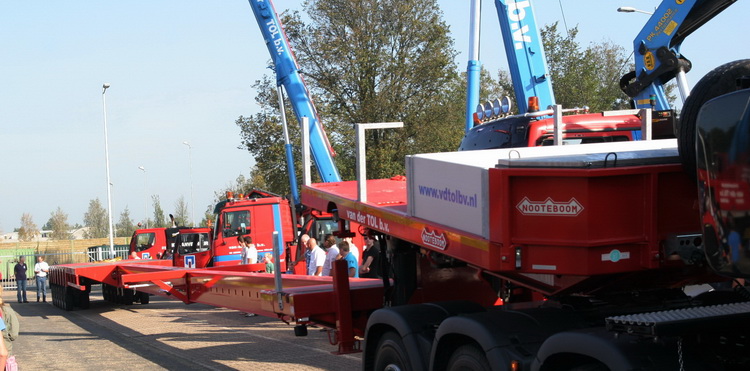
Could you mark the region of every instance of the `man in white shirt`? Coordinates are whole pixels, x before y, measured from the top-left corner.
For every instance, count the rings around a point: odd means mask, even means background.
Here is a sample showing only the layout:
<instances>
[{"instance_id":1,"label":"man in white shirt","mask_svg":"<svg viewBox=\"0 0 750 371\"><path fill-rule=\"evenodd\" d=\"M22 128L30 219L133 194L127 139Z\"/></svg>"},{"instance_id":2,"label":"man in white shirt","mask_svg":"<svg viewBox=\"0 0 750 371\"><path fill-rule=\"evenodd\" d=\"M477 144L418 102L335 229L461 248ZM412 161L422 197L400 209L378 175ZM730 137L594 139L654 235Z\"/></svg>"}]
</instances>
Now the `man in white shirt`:
<instances>
[{"instance_id":1,"label":"man in white shirt","mask_svg":"<svg viewBox=\"0 0 750 371\"><path fill-rule=\"evenodd\" d=\"M319 247L315 238L310 238L308 242L308 248L310 252L310 263L307 268L308 275L317 276L321 276L326 257L326 253Z\"/></svg>"},{"instance_id":2,"label":"man in white shirt","mask_svg":"<svg viewBox=\"0 0 750 371\"><path fill-rule=\"evenodd\" d=\"M38 261L35 266L34 270L36 275L37 293L37 302L41 301L40 300L40 293L43 302L46 302L46 287L47 275L49 270L49 266L44 260L44 256L39 256Z\"/></svg>"},{"instance_id":3,"label":"man in white shirt","mask_svg":"<svg viewBox=\"0 0 750 371\"><path fill-rule=\"evenodd\" d=\"M333 263L337 258L340 252L337 246L335 238L333 235L329 234L324 242L324 247L327 248L325 264L322 273L323 276L331 276L332 266Z\"/></svg>"}]
</instances>

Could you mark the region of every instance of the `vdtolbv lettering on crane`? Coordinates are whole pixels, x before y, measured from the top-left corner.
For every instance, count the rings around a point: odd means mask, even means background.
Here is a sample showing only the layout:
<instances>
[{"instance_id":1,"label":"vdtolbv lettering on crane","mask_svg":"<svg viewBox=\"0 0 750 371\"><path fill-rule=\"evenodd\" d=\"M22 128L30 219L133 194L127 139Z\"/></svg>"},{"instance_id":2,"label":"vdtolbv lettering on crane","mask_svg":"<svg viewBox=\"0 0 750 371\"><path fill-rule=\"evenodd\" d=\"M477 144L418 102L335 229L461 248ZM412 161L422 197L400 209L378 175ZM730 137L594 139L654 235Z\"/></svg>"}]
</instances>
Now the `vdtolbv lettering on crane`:
<instances>
[{"instance_id":1,"label":"vdtolbv lettering on crane","mask_svg":"<svg viewBox=\"0 0 750 371\"><path fill-rule=\"evenodd\" d=\"M583 211L584 207L574 198L567 202L556 202L549 198L544 201L531 201L525 196L517 206L517 208L523 215L544 216L577 216Z\"/></svg>"},{"instance_id":2,"label":"vdtolbv lettering on crane","mask_svg":"<svg viewBox=\"0 0 750 371\"><path fill-rule=\"evenodd\" d=\"M531 36L526 34L529 32L529 25L520 26L520 22L525 18L527 13L525 8L531 7L529 1L519 1L508 4L508 16L511 21L516 22L511 24L511 28L513 31L513 40L516 41L514 45L516 49L523 49L523 42L532 42Z\"/></svg>"}]
</instances>

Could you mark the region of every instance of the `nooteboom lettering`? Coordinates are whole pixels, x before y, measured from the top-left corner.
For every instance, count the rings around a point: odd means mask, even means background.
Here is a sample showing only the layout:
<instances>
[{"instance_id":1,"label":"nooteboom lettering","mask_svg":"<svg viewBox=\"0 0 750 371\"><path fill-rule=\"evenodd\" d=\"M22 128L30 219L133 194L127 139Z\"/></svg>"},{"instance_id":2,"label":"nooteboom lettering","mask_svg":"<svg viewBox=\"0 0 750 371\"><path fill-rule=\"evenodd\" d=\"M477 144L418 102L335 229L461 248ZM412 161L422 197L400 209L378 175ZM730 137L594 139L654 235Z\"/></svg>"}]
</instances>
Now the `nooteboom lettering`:
<instances>
[{"instance_id":1,"label":"nooteboom lettering","mask_svg":"<svg viewBox=\"0 0 750 371\"><path fill-rule=\"evenodd\" d=\"M517 208L523 215L546 216L577 216L584 210L584 206L574 198L572 198L566 202L555 202L552 198L548 198L544 201L532 201L525 197L517 204Z\"/></svg>"},{"instance_id":2,"label":"nooteboom lettering","mask_svg":"<svg viewBox=\"0 0 750 371\"><path fill-rule=\"evenodd\" d=\"M529 213L546 213L569 214L576 214L580 211L580 207L576 205L569 205L547 204L526 204L520 206L522 212Z\"/></svg>"}]
</instances>

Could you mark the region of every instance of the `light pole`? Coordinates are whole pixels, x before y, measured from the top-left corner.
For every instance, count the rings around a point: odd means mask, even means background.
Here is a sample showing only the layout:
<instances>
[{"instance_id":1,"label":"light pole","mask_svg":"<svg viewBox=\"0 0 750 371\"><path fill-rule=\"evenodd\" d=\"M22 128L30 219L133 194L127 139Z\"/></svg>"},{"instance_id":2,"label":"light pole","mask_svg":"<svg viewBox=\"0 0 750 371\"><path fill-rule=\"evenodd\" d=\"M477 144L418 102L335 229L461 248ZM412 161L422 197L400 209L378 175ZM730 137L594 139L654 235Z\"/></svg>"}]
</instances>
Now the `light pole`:
<instances>
[{"instance_id":1,"label":"light pole","mask_svg":"<svg viewBox=\"0 0 750 371\"><path fill-rule=\"evenodd\" d=\"M148 205L147 207L148 202L147 181L147 175L146 170L144 166L139 166L138 168L143 171L144 177L144 219L145 227L147 230L148 226Z\"/></svg>"},{"instance_id":2,"label":"light pole","mask_svg":"<svg viewBox=\"0 0 750 371\"><path fill-rule=\"evenodd\" d=\"M626 7L628 6L624 7L619 7L617 10L618 12L631 13L635 12L649 15L653 15L653 12L644 11L642 10L631 7Z\"/></svg>"},{"instance_id":3,"label":"light pole","mask_svg":"<svg viewBox=\"0 0 750 371\"><path fill-rule=\"evenodd\" d=\"M195 220L194 211L194 207L193 188L192 165L192 148L191 144L187 141L183 141L183 144L186 145L189 149L189 167L191 190L191 226L195 227L194 218Z\"/></svg>"},{"instance_id":4,"label":"light pole","mask_svg":"<svg viewBox=\"0 0 750 371\"><path fill-rule=\"evenodd\" d=\"M106 90L110 87L110 83L104 83L103 86L102 99L103 105L104 127L105 151L107 185L108 213L108 221L109 241L111 258L115 257L113 234L112 204L110 169L109 164L108 141L107 121L106 104Z\"/></svg>"}]
</instances>

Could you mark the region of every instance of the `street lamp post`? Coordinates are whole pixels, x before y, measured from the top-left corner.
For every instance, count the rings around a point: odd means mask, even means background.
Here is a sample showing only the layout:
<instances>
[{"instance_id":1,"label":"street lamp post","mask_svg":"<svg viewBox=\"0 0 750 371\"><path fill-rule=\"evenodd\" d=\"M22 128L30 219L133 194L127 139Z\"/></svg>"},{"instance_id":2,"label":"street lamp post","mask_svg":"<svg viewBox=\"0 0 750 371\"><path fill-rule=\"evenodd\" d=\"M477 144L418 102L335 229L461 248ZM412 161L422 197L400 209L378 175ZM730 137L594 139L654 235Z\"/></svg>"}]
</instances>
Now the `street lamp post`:
<instances>
[{"instance_id":1,"label":"street lamp post","mask_svg":"<svg viewBox=\"0 0 750 371\"><path fill-rule=\"evenodd\" d=\"M629 7L625 6L627 7L619 7L617 10L618 12L631 13L635 12L649 15L653 15L653 12L644 11L633 7Z\"/></svg>"},{"instance_id":2,"label":"street lamp post","mask_svg":"<svg viewBox=\"0 0 750 371\"><path fill-rule=\"evenodd\" d=\"M187 146L189 149L189 167L191 191L191 226L195 227L194 203L193 190L192 164L192 148L191 144L187 141L183 141L183 144Z\"/></svg>"},{"instance_id":3,"label":"street lamp post","mask_svg":"<svg viewBox=\"0 0 750 371\"><path fill-rule=\"evenodd\" d=\"M107 179L108 219L108 227L110 251L111 258L115 258L113 230L112 207L112 200L111 183L109 162L108 143L107 117L106 106L106 90L110 87L110 83L104 83L103 86L102 98L103 106L104 128L105 150L106 174Z\"/></svg>"},{"instance_id":4,"label":"street lamp post","mask_svg":"<svg viewBox=\"0 0 750 371\"><path fill-rule=\"evenodd\" d=\"M147 181L147 175L146 170L144 166L139 166L138 168L143 171L144 177L144 218L145 228L148 228L148 202Z\"/></svg>"}]
</instances>

